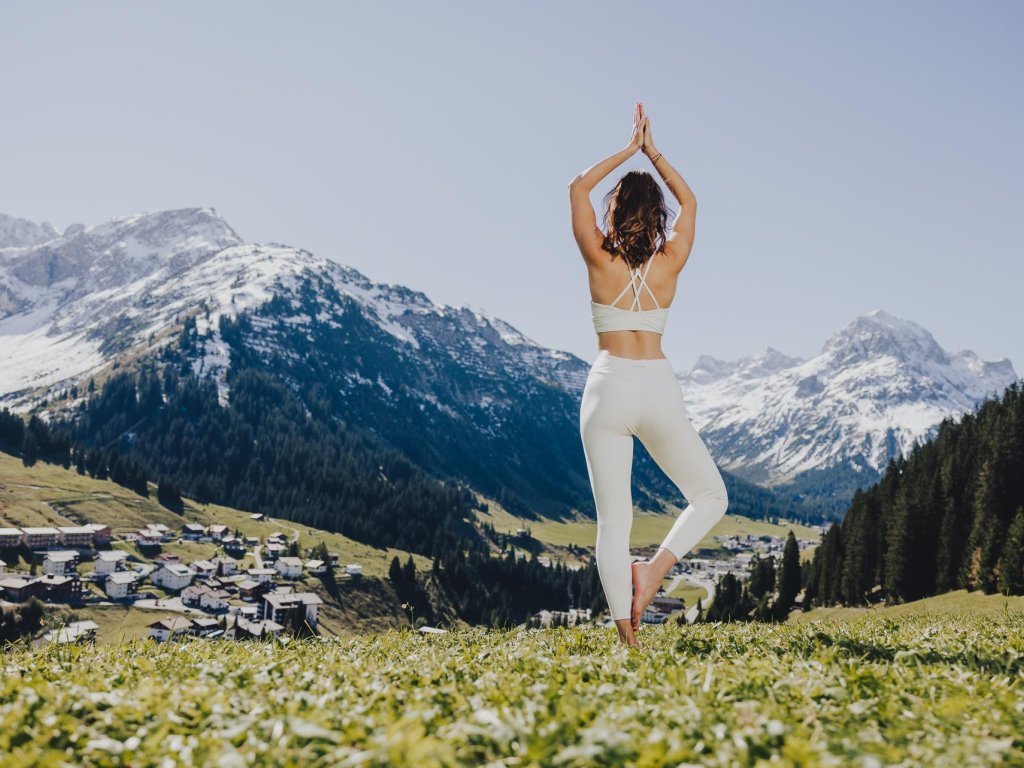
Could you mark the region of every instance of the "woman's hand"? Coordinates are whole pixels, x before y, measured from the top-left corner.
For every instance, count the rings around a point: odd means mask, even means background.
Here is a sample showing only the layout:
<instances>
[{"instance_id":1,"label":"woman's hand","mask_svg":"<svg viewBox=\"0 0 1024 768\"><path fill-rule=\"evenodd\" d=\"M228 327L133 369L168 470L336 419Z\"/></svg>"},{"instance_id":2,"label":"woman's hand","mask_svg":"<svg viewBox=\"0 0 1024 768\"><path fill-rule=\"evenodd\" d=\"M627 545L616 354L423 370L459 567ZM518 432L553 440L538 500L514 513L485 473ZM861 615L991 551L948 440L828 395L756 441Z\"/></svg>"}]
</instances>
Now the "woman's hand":
<instances>
[{"instance_id":1,"label":"woman's hand","mask_svg":"<svg viewBox=\"0 0 1024 768\"><path fill-rule=\"evenodd\" d=\"M644 138L646 123L646 118L643 114L641 102L637 102L635 106L634 114L633 133L627 147L634 151L644 148L645 143Z\"/></svg>"},{"instance_id":2,"label":"woman's hand","mask_svg":"<svg viewBox=\"0 0 1024 768\"><path fill-rule=\"evenodd\" d=\"M642 152L649 157L657 154L651 133L651 129L648 118L644 115L642 127Z\"/></svg>"}]
</instances>

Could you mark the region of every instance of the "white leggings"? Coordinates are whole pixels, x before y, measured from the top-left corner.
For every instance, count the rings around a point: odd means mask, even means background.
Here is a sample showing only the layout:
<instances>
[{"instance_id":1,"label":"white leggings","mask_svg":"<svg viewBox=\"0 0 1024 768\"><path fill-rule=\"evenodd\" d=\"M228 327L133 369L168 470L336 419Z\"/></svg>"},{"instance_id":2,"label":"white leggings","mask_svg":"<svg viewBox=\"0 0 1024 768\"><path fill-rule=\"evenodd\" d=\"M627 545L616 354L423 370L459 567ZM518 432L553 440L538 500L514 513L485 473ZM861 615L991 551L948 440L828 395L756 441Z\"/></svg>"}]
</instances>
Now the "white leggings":
<instances>
[{"instance_id":1,"label":"white leggings","mask_svg":"<svg viewBox=\"0 0 1024 768\"><path fill-rule=\"evenodd\" d=\"M596 559L599 574L613 620L631 617L632 579L629 539L633 516L631 482L634 436L639 438L653 459L685 497L689 504L679 515L661 545L679 559L703 539L727 511L728 499L725 484L708 450L686 414L681 386L667 357L636 360L614 356L601 349L590 370L582 396L580 415L580 431L597 513Z\"/></svg>"}]
</instances>

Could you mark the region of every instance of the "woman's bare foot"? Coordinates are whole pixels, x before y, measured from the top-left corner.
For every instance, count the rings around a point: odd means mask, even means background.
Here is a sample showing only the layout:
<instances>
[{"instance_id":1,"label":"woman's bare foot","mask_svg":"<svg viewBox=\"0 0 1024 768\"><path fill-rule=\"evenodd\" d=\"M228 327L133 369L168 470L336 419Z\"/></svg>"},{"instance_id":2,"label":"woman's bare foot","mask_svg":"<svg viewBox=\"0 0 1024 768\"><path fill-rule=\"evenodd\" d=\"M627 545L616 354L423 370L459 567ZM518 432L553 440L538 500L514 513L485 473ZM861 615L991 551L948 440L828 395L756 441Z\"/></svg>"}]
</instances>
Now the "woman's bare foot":
<instances>
[{"instance_id":1,"label":"woman's bare foot","mask_svg":"<svg viewBox=\"0 0 1024 768\"><path fill-rule=\"evenodd\" d=\"M632 564L632 574L634 590L632 609L632 626L634 630L639 630L643 614L649 604L660 588L664 574L658 566L648 561L637 561Z\"/></svg>"},{"instance_id":2,"label":"woman's bare foot","mask_svg":"<svg viewBox=\"0 0 1024 768\"><path fill-rule=\"evenodd\" d=\"M619 619L615 621L618 632L620 642L630 647L640 647L632 626L631 619Z\"/></svg>"}]
</instances>

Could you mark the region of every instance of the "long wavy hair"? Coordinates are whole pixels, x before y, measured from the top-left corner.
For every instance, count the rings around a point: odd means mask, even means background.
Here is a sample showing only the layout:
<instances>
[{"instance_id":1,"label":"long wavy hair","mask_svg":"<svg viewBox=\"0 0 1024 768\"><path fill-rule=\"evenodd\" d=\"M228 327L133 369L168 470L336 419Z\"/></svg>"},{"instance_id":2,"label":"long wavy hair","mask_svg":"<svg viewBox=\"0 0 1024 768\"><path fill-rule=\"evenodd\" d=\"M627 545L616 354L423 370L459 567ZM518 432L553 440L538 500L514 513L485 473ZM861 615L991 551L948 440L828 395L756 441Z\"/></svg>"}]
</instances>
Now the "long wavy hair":
<instances>
[{"instance_id":1,"label":"long wavy hair","mask_svg":"<svg viewBox=\"0 0 1024 768\"><path fill-rule=\"evenodd\" d=\"M633 170L626 173L604 197L603 229L606 233L601 248L613 256L620 256L631 268L638 268L663 247L666 239L666 227L670 213L660 186L649 172L641 170Z\"/></svg>"}]
</instances>

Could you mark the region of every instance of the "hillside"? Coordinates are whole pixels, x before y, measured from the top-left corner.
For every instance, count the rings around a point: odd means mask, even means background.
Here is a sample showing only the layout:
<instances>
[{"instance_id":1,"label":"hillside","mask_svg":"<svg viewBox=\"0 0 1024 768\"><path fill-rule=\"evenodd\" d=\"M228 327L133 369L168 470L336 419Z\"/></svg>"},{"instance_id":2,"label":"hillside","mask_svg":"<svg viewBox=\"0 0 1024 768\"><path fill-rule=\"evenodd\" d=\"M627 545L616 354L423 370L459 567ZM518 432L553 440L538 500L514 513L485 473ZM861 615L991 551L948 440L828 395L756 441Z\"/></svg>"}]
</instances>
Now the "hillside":
<instances>
[{"instance_id":1,"label":"hillside","mask_svg":"<svg viewBox=\"0 0 1024 768\"><path fill-rule=\"evenodd\" d=\"M987 593L1024 594L1024 388L1015 383L959 420L944 419L935 438L916 447L908 456L892 461L880 483L856 494L842 523L831 526L822 538L804 583L813 606L856 605L882 598L893 604L960 589L980 589Z\"/></svg>"},{"instance_id":2,"label":"hillside","mask_svg":"<svg viewBox=\"0 0 1024 768\"><path fill-rule=\"evenodd\" d=\"M362 565L362 578L339 582L339 596L328 595L319 579L307 578L304 583L325 599L320 625L324 633L382 629L410 622L388 580L388 567L396 555L403 563L411 556L419 571L429 571L431 563L427 557L392 548L368 546L339 534L277 519L253 521L248 513L215 504L202 504L186 498L182 516L156 503L155 488L147 499L109 480L100 480L57 466L40 463L26 468L18 458L0 451L0 526L78 525L92 522L110 525L116 531L131 530L148 523L163 523L176 529L186 522L225 524L248 535L264 537L278 529L290 535L298 533L300 547L311 547L322 541L331 550L339 553L341 562ZM97 620L102 640L143 635L145 623L161 617L164 613L116 605L76 608L73 612L80 618ZM187 542L164 544L161 551L178 553L186 560L212 556L214 544ZM138 562L150 560L132 545L115 541L111 546L127 550ZM51 625L69 613L67 606L59 606L47 625ZM250 565L249 556L242 564Z\"/></svg>"},{"instance_id":3,"label":"hillside","mask_svg":"<svg viewBox=\"0 0 1024 768\"><path fill-rule=\"evenodd\" d=\"M877 616L849 623L822 621L807 625L719 624L643 627L637 650L618 645L613 631L594 627L498 630L476 628L429 635L405 631L268 644L192 641L10 650L0 688L0 737L6 768L59 764L71 752L80 766L159 766L171 756L182 765L249 765L443 766L518 765L752 766L1009 765L1024 762L1020 682L1024 667L1024 612L992 618L906 616L898 625Z\"/></svg>"},{"instance_id":4,"label":"hillside","mask_svg":"<svg viewBox=\"0 0 1024 768\"><path fill-rule=\"evenodd\" d=\"M830 620L849 622L864 618L875 617L890 619L918 616L965 616L973 618L985 617L994 619L1005 616L1007 612L1024 612L1024 596L992 594L987 595L979 591L956 590L944 594L903 603L873 606L834 606L814 608L808 611L792 611L789 617L788 622L804 624L817 621Z\"/></svg>"}]
</instances>

